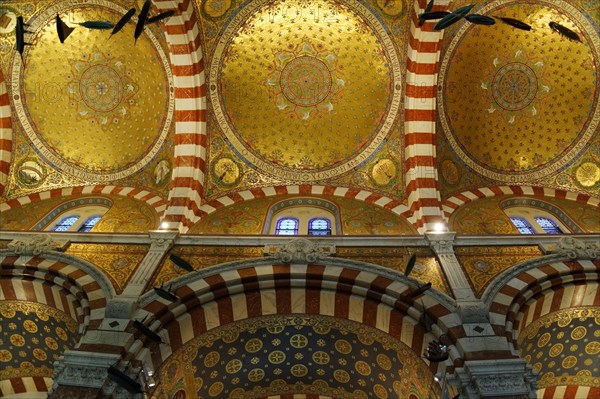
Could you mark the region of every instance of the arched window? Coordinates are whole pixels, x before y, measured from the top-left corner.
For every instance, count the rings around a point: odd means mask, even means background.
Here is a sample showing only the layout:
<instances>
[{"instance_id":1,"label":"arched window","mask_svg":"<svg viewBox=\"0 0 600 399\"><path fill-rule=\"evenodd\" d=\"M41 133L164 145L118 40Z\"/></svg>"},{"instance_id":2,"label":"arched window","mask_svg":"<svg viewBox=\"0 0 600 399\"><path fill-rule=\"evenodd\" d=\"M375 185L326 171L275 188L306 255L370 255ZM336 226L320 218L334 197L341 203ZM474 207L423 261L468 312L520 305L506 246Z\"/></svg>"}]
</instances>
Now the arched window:
<instances>
[{"instance_id":1,"label":"arched window","mask_svg":"<svg viewBox=\"0 0 600 399\"><path fill-rule=\"evenodd\" d=\"M533 234L537 233L535 231L526 219L521 217L510 217L510 219L515 226L519 231L522 234Z\"/></svg>"},{"instance_id":2,"label":"arched window","mask_svg":"<svg viewBox=\"0 0 600 399\"><path fill-rule=\"evenodd\" d=\"M31 229L34 231L40 231L44 230L49 231L88 232L100 221L102 217L110 208L113 204L112 200L101 197L87 197L83 198L79 198L62 203L51 211Z\"/></svg>"},{"instance_id":3,"label":"arched window","mask_svg":"<svg viewBox=\"0 0 600 399\"><path fill-rule=\"evenodd\" d=\"M545 217L536 217L534 218L537 223L546 233L547 234L563 234L562 230L559 227L553 220Z\"/></svg>"},{"instance_id":4,"label":"arched window","mask_svg":"<svg viewBox=\"0 0 600 399\"><path fill-rule=\"evenodd\" d=\"M276 226L275 235L298 235L299 219L286 217L278 220Z\"/></svg>"},{"instance_id":5,"label":"arched window","mask_svg":"<svg viewBox=\"0 0 600 399\"><path fill-rule=\"evenodd\" d=\"M101 218L101 216L94 216L87 218L77 231L79 232L89 232L97 223Z\"/></svg>"},{"instance_id":6,"label":"arched window","mask_svg":"<svg viewBox=\"0 0 600 399\"><path fill-rule=\"evenodd\" d=\"M331 224L329 219L323 218L314 218L309 220L308 227L308 235L313 235L317 236L326 235L331 235Z\"/></svg>"},{"instance_id":7,"label":"arched window","mask_svg":"<svg viewBox=\"0 0 600 399\"><path fill-rule=\"evenodd\" d=\"M77 221L79 218L78 214L73 216L68 216L60 220L51 230L60 232L63 231L68 231L70 227L74 225Z\"/></svg>"}]
</instances>

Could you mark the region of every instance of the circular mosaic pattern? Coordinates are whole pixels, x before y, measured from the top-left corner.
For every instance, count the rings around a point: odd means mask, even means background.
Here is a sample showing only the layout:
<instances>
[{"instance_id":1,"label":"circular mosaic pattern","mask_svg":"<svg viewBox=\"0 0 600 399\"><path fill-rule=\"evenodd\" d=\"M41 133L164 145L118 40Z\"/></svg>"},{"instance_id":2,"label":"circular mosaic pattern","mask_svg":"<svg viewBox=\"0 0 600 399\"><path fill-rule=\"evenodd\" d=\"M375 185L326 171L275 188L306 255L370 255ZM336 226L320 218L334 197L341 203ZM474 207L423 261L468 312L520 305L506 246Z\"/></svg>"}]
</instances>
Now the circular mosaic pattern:
<instances>
[{"instance_id":1,"label":"circular mosaic pattern","mask_svg":"<svg viewBox=\"0 0 600 399\"><path fill-rule=\"evenodd\" d=\"M327 66L323 61L311 56L302 56L293 59L286 64L281 74L280 83L283 95L294 104L305 107L309 107L317 104L323 101L331 91L332 81L330 72Z\"/></svg>"},{"instance_id":2,"label":"circular mosaic pattern","mask_svg":"<svg viewBox=\"0 0 600 399\"><path fill-rule=\"evenodd\" d=\"M85 70L81 75L79 86L79 90L83 101L91 108L98 112L108 112L113 110L120 104L123 97L124 89L118 72L110 66L99 64L97 65L92 65Z\"/></svg>"},{"instance_id":3,"label":"circular mosaic pattern","mask_svg":"<svg viewBox=\"0 0 600 399\"><path fill-rule=\"evenodd\" d=\"M498 70L494 78L492 88L493 98L499 106L506 110L519 110L528 106L535 97L537 92L537 79L533 70L528 65L518 62L513 62L505 65Z\"/></svg>"},{"instance_id":4,"label":"circular mosaic pattern","mask_svg":"<svg viewBox=\"0 0 600 399\"><path fill-rule=\"evenodd\" d=\"M589 162L585 162L579 166L576 170L575 174L578 182L585 187L592 187L597 184L600 180L600 169L595 163Z\"/></svg>"},{"instance_id":5,"label":"circular mosaic pattern","mask_svg":"<svg viewBox=\"0 0 600 399\"><path fill-rule=\"evenodd\" d=\"M64 1L36 15L29 21L33 45L26 48L24 66L18 56L13 59L11 94L20 122L39 155L62 172L89 182L120 180L140 170L153 159L161 148L170 130L174 112L174 94L171 67L158 39L148 28L133 47L129 34L115 35L107 42L106 31L90 30L81 28L75 29L62 45L56 46L55 15L68 12L70 20L118 20L126 11L119 4L95 0L91 0L79 5ZM32 168L21 171L36 182L41 179L39 172Z\"/></svg>"},{"instance_id":6,"label":"circular mosaic pattern","mask_svg":"<svg viewBox=\"0 0 600 399\"><path fill-rule=\"evenodd\" d=\"M314 394L316 388L322 396L343 399L373 399L405 397L408 392L419 392L424 398L428 391L429 383L433 377L424 362L406 346L385 333L357 323L323 316L266 316L227 324L195 338L172 355L164 364L159 372L162 387L167 393L182 389L182 381L204 381L201 385L195 383L186 387L187 391L197 393L198 397L213 397L239 399L261 398L292 394ZM234 342L224 343L224 335L238 337ZM215 352L220 356L217 363Z\"/></svg>"},{"instance_id":7,"label":"circular mosaic pattern","mask_svg":"<svg viewBox=\"0 0 600 399\"><path fill-rule=\"evenodd\" d=\"M545 315L531 323L521 332L517 341L519 348L520 355L540 374L539 387L544 388L559 385L582 385L600 386L600 380L596 377L600 375L600 364L597 359L600 352L600 339L593 334L600 329L595 320L595 316L600 315L600 307L578 307L555 312ZM593 378L582 380L589 377Z\"/></svg>"}]
</instances>

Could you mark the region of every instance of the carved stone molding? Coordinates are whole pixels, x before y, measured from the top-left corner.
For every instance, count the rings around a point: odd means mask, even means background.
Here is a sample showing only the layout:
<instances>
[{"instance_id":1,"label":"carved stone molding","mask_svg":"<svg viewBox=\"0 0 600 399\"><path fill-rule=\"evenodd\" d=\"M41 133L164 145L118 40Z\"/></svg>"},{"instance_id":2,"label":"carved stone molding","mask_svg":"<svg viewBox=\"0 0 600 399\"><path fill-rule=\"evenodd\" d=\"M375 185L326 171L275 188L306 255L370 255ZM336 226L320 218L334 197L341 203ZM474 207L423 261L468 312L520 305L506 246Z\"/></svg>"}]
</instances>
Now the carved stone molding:
<instances>
[{"instance_id":1,"label":"carved stone molding","mask_svg":"<svg viewBox=\"0 0 600 399\"><path fill-rule=\"evenodd\" d=\"M169 250L173 245L175 240L179 234L177 231L170 231L154 230L149 232L151 246L150 251L158 251L163 252Z\"/></svg>"},{"instance_id":2,"label":"carved stone molding","mask_svg":"<svg viewBox=\"0 0 600 399\"><path fill-rule=\"evenodd\" d=\"M437 255L441 255L454 254L453 244L456 233L454 232L446 232L440 233L430 232L425 234L426 239L429 241L430 245L433 250Z\"/></svg>"},{"instance_id":3,"label":"carved stone molding","mask_svg":"<svg viewBox=\"0 0 600 399\"><path fill-rule=\"evenodd\" d=\"M144 394L133 394L119 386L114 382L108 378L108 368L112 365L117 364L121 358L119 354L109 354L68 350L54 364L54 384L50 393L50 398L53 391L58 389L58 387L71 386L101 389L102 393L108 397L115 399L142 399ZM136 381L138 373L134 370L123 372Z\"/></svg>"},{"instance_id":4,"label":"carved stone molding","mask_svg":"<svg viewBox=\"0 0 600 399\"><path fill-rule=\"evenodd\" d=\"M530 366L522 359L504 359L498 360L466 361L463 367L456 369L454 383L457 384L461 394L461 398L470 399L492 397L499 397L508 398L512 397L519 398L525 397L536 398L537 380L537 376Z\"/></svg>"},{"instance_id":5,"label":"carved stone molding","mask_svg":"<svg viewBox=\"0 0 600 399\"><path fill-rule=\"evenodd\" d=\"M331 244L327 244L316 242L303 238L298 238L281 245L265 245L264 254L273 258L278 261L285 263L310 263L335 255L335 246Z\"/></svg>"},{"instance_id":6,"label":"carved stone molding","mask_svg":"<svg viewBox=\"0 0 600 399\"><path fill-rule=\"evenodd\" d=\"M67 350L54 365L54 386L63 385L86 387L96 388L100 388L104 385L107 378L107 370L109 366L117 362L121 357L116 354L107 354Z\"/></svg>"},{"instance_id":7,"label":"carved stone molding","mask_svg":"<svg viewBox=\"0 0 600 399\"><path fill-rule=\"evenodd\" d=\"M50 235L45 234L43 235L37 235L22 239L15 239L8 244L9 249L20 255L38 255L52 251L57 251L59 248L54 243Z\"/></svg>"},{"instance_id":8,"label":"carved stone molding","mask_svg":"<svg viewBox=\"0 0 600 399\"><path fill-rule=\"evenodd\" d=\"M592 260L600 257L600 243L588 243L573 237L561 237L558 242L555 249L551 253L565 256L571 259L575 259Z\"/></svg>"}]
</instances>

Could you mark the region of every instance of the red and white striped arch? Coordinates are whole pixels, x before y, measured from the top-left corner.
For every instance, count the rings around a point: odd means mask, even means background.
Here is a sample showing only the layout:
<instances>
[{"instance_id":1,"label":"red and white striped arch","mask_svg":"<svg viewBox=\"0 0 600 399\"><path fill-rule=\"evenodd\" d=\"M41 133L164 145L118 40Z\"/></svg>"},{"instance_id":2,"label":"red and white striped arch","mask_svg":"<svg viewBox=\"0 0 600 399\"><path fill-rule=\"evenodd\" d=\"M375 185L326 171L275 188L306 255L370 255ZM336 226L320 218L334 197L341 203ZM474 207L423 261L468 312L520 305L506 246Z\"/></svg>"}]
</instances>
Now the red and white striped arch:
<instances>
[{"instance_id":1,"label":"red and white striped arch","mask_svg":"<svg viewBox=\"0 0 600 399\"><path fill-rule=\"evenodd\" d=\"M598 281L600 277L600 260L565 260L539 265L535 263L513 276L498 289L494 292L485 292L484 297L489 297L490 315L491 323L497 331L503 331L510 342L515 342L519 334L528 324L544 315L558 310L576 306L600 306L600 293ZM490 287L497 286L493 282Z\"/></svg>"},{"instance_id":2,"label":"red and white striped arch","mask_svg":"<svg viewBox=\"0 0 600 399\"><path fill-rule=\"evenodd\" d=\"M407 282L382 276L379 270L365 271L341 265L307 264L292 265L274 264L261 260L248 262L212 274L200 273L196 279L185 283L172 291L182 300L173 304L151 293L145 295L141 302L142 308L136 318L140 319L149 314L155 318L151 328L165 328L169 338L169 345L162 345L151 357L156 367L193 338L222 325L249 318L277 314L320 314L351 320L379 329L397 338L420 354L433 336L428 336L418 320L423 316L423 305L430 317L453 342L466 335L456 314L429 295L422 296L418 302L405 302L398 299L414 288ZM139 339L128 349L132 357L142 358L143 342Z\"/></svg>"},{"instance_id":3,"label":"red and white striped arch","mask_svg":"<svg viewBox=\"0 0 600 399\"><path fill-rule=\"evenodd\" d=\"M280 186L256 188L233 193L211 201L204 204L198 209L198 213L192 220L194 223L202 217L210 214L220 209L240 202L249 201L255 199L283 195L312 195L319 196L324 195L354 199L385 208L396 214L407 217L408 221L414 224L415 220L408 219L408 208L398 200L395 200L370 191L359 189L352 189L344 187L323 186L313 185L290 185L288 186Z\"/></svg>"},{"instance_id":4,"label":"red and white striped arch","mask_svg":"<svg viewBox=\"0 0 600 399\"><path fill-rule=\"evenodd\" d=\"M469 202L479 199L489 197L507 195L525 195L529 196L553 198L565 199L593 206L600 207L600 198L594 197L580 193L576 193L558 189L528 186L509 186L491 186L462 192L446 199L442 205L445 216L448 217L461 206Z\"/></svg>"},{"instance_id":5,"label":"red and white striped arch","mask_svg":"<svg viewBox=\"0 0 600 399\"><path fill-rule=\"evenodd\" d=\"M130 187L126 187L107 185L96 185L94 186L85 186L61 188L38 193L34 193L18 198L12 199L0 204L0 212L4 212L25 205L48 199L60 197L66 197L76 195L99 195L103 194L108 195L118 195L130 197L145 202L155 210L159 216L164 212L167 202L160 196L154 193L148 191Z\"/></svg>"},{"instance_id":6,"label":"red and white striped arch","mask_svg":"<svg viewBox=\"0 0 600 399\"><path fill-rule=\"evenodd\" d=\"M12 125L10 104L7 87L4 77L0 70L0 195L3 194L8 181L10 166L12 155Z\"/></svg>"},{"instance_id":7,"label":"red and white striped arch","mask_svg":"<svg viewBox=\"0 0 600 399\"><path fill-rule=\"evenodd\" d=\"M434 223L443 221L438 183L436 160L436 101L440 51L442 44L443 32L432 30L435 22L427 22L419 28L418 15L427 6L428 0L414 0L411 16L407 63L405 111L405 146L406 178L409 213L409 219L415 219L415 224L421 234L432 229ZM448 9L449 1L437 0L433 8L436 12Z\"/></svg>"},{"instance_id":8,"label":"red and white striped arch","mask_svg":"<svg viewBox=\"0 0 600 399\"><path fill-rule=\"evenodd\" d=\"M78 322L80 326L91 326L98 325L103 318L107 300L114 295L114 290L107 279L101 277L100 273L87 274L85 270L90 269L91 265L83 266L81 261L69 262L75 260L61 254L57 256L49 255L31 256L12 254L4 250L0 255L0 301L29 301L43 304L63 312ZM28 377L15 377L8 380L0 381L0 397L15 394L22 394L38 392L47 392L52 385L53 379L39 376Z\"/></svg>"},{"instance_id":9,"label":"red and white striped arch","mask_svg":"<svg viewBox=\"0 0 600 399\"><path fill-rule=\"evenodd\" d=\"M91 321L104 319L104 311L107 301L115 295L115 291L107 277L103 276L94 266L84 261L65 254L46 254L35 256L15 254L4 250L0 255L0 300L21 300L35 302L44 304L64 312L83 325L87 326Z\"/></svg>"},{"instance_id":10,"label":"red and white striped arch","mask_svg":"<svg viewBox=\"0 0 600 399\"><path fill-rule=\"evenodd\" d=\"M176 9L178 13L166 21L165 28L165 35L170 51L170 61L174 78L175 92L175 126L174 165L168 206L162 220L169 224L169 228L185 231L193 224L191 220L195 217L201 204L206 168L206 148L207 144L206 127L206 88L204 66L201 47L201 36L197 17L192 0L156 0L152 3L161 11Z\"/></svg>"},{"instance_id":11,"label":"red and white striped arch","mask_svg":"<svg viewBox=\"0 0 600 399\"><path fill-rule=\"evenodd\" d=\"M600 387L593 387L578 385L566 385L562 386L557 386L549 387L537 390L537 399L563 399L567 398L584 399L596 399L600 398Z\"/></svg>"},{"instance_id":12,"label":"red and white striped arch","mask_svg":"<svg viewBox=\"0 0 600 399\"><path fill-rule=\"evenodd\" d=\"M48 377L35 376L33 377L18 377L7 380L0 381L0 397L7 397L10 395L44 392L48 392L53 384L53 379ZM24 395L19 397L25 397Z\"/></svg>"}]
</instances>

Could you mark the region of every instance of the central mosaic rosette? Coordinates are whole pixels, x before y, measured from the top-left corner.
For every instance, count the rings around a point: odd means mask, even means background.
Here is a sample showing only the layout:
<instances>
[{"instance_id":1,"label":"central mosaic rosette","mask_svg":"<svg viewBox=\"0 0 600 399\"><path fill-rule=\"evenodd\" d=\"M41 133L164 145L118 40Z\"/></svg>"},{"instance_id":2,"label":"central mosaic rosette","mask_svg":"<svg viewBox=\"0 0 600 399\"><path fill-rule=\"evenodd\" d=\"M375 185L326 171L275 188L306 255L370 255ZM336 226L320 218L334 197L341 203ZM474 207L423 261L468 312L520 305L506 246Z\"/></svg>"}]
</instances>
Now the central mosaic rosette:
<instances>
[{"instance_id":1,"label":"central mosaic rosette","mask_svg":"<svg viewBox=\"0 0 600 399\"><path fill-rule=\"evenodd\" d=\"M344 5L325 0L319 0L314 4L261 0L251 3L229 23L216 47L210 70L210 94L216 122L238 154L261 171L289 181L310 181L325 180L355 169L378 149L393 126L400 102L401 74L395 47L383 26L363 5L352 1ZM297 10L292 19L289 9Z\"/></svg>"}]
</instances>

